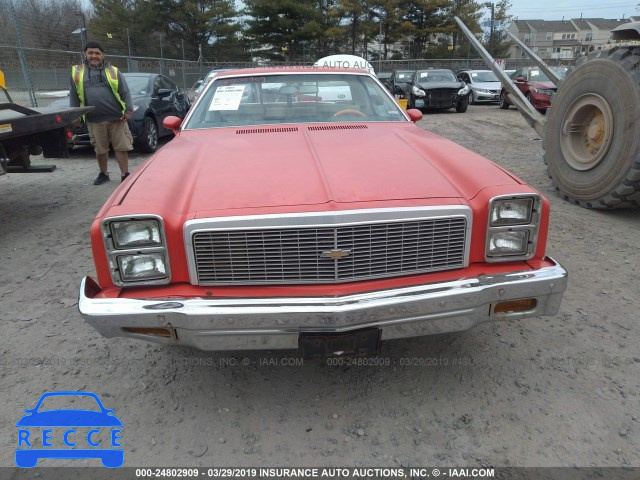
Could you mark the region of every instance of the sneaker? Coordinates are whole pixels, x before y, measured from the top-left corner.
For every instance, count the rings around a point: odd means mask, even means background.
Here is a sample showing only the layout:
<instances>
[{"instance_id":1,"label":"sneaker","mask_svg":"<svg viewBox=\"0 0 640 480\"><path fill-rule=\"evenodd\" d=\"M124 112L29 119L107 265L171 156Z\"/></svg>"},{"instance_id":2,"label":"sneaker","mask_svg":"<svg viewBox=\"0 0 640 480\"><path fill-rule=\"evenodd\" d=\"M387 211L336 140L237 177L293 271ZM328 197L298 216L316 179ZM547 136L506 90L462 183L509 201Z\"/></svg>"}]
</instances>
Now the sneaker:
<instances>
[{"instance_id":1,"label":"sneaker","mask_svg":"<svg viewBox=\"0 0 640 480\"><path fill-rule=\"evenodd\" d=\"M130 174L131 173L127 172L121 175L121 182L123 182Z\"/></svg>"},{"instance_id":2,"label":"sneaker","mask_svg":"<svg viewBox=\"0 0 640 480\"><path fill-rule=\"evenodd\" d=\"M106 182L110 181L109 175L108 173L100 172L97 178L95 179L94 184L95 185L100 185Z\"/></svg>"}]
</instances>

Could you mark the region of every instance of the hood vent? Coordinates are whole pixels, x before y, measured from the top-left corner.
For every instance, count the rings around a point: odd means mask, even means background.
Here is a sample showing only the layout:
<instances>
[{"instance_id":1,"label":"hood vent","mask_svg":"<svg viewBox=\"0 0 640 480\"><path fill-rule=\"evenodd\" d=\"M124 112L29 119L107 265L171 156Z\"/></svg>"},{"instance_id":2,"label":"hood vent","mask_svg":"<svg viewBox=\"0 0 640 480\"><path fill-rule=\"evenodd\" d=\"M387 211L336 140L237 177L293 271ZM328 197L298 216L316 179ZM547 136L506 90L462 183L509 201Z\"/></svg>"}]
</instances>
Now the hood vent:
<instances>
[{"instance_id":1,"label":"hood vent","mask_svg":"<svg viewBox=\"0 0 640 480\"><path fill-rule=\"evenodd\" d=\"M249 129L245 129L237 130L235 134L246 134L269 133L280 133L297 132L299 128L295 127L283 127L279 128L267 128Z\"/></svg>"},{"instance_id":2,"label":"hood vent","mask_svg":"<svg viewBox=\"0 0 640 480\"><path fill-rule=\"evenodd\" d=\"M365 129L369 128L365 125L350 125L339 125L317 126L312 126L308 127L308 131L319 131L340 130L350 130Z\"/></svg>"}]
</instances>

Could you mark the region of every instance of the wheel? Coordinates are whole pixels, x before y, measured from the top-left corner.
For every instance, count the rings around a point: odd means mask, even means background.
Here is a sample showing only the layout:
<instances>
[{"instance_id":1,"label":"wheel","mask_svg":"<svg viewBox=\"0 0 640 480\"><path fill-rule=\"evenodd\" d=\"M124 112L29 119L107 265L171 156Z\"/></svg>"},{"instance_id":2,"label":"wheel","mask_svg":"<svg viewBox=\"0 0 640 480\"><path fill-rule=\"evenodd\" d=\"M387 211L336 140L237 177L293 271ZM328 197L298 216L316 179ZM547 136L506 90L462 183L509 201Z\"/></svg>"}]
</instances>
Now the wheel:
<instances>
[{"instance_id":1,"label":"wheel","mask_svg":"<svg viewBox=\"0 0 640 480\"><path fill-rule=\"evenodd\" d=\"M468 96L468 104L471 105L475 104L475 100L473 90L471 90Z\"/></svg>"},{"instance_id":2,"label":"wheel","mask_svg":"<svg viewBox=\"0 0 640 480\"><path fill-rule=\"evenodd\" d=\"M499 105L500 109L507 109L509 108L509 104L508 104L506 99L506 95L504 91L501 91L499 98Z\"/></svg>"},{"instance_id":3,"label":"wheel","mask_svg":"<svg viewBox=\"0 0 640 480\"><path fill-rule=\"evenodd\" d=\"M157 149L158 139L158 131L157 127L153 118L147 116L144 118L142 131L137 141L137 148L141 151L145 153L153 153Z\"/></svg>"},{"instance_id":4,"label":"wheel","mask_svg":"<svg viewBox=\"0 0 640 480\"><path fill-rule=\"evenodd\" d=\"M532 101L531 100L531 95L529 91L528 91L525 93L525 97L528 102L533 105Z\"/></svg>"},{"instance_id":5,"label":"wheel","mask_svg":"<svg viewBox=\"0 0 640 480\"><path fill-rule=\"evenodd\" d=\"M574 203L587 208L610 208L640 206L640 129L637 122L637 115L640 110L640 46L627 46L594 52L568 76L553 99L553 107L548 111L543 143L545 161L550 176L561 196Z\"/></svg>"},{"instance_id":6,"label":"wheel","mask_svg":"<svg viewBox=\"0 0 640 480\"><path fill-rule=\"evenodd\" d=\"M469 98L470 97L466 96L460 99L459 99L457 103L455 108L457 113L464 113L467 111L469 103Z\"/></svg>"},{"instance_id":7,"label":"wheel","mask_svg":"<svg viewBox=\"0 0 640 480\"><path fill-rule=\"evenodd\" d=\"M336 117L347 115L352 115L365 117L368 116L364 113L358 110L354 109L344 109L335 113L333 116Z\"/></svg>"}]
</instances>

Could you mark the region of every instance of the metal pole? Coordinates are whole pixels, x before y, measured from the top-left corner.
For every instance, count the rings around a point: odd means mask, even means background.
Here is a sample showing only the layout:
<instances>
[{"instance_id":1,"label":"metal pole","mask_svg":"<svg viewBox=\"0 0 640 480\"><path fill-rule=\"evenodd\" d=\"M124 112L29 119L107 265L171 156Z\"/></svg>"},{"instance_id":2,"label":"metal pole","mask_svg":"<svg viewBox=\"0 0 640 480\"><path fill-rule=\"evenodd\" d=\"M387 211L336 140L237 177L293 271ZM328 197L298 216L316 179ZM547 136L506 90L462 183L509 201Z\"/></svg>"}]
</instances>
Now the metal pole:
<instances>
[{"instance_id":1,"label":"metal pole","mask_svg":"<svg viewBox=\"0 0 640 480\"><path fill-rule=\"evenodd\" d=\"M163 46L162 33L160 33L160 73L163 74Z\"/></svg>"},{"instance_id":2,"label":"metal pole","mask_svg":"<svg viewBox=\"0 0 640 480\"><path fill-rule=\"evenodd\" d=\"M184 39L181 39L182 53L182 68L183 84L183 88L187 89L186 84L186 74L185 70L186 68L184 44Z\"/></svg>"},{"instance_id":3,"label":"metal pole","mask_svg":"<svg viewBox=\"0 0 640 480\"><path fill-rule=\"evenodd\" d=\"M493 47L494 27L494 12L495 4L491 3L491 17L490 38L489 53L492 57L493 55Z\"/></svg>"},{"instance_id":4,"label":"metal pole","mask_svg":"<svg viewBox=\"0 0 640 480\"><path fill-rule=\"evenodd\" d=\"M382 58L382 42L383 38L382 31L382 17L380 17L379 36L379 61L378 72L381 72Z\"/></svg>"},{"instance_id":5,"label":"metal pole","mask_svg":"<svg viewBox=\"0 0 640 480\"><path fill-rule=\"evenodd\" d=\"M130 39L129 30L127 27L126 31L127 33L128 51L127 66L128 72L131 72L131 50Z\"/></svg>"},{"instance_id":6,"label":"metal pole","mask_svg":"<svg viewBox=\"0 0 640 480\"><path fill-rule=\"evenodd\" d=\"M9 0L9 9L16 29L19 48L18 52L26 87L28 91L31 106L37 107L37 103L29 70L27 65L26 56L25 56L21 30L14 8L12 0Z\"/></svg>"}]
</instances>

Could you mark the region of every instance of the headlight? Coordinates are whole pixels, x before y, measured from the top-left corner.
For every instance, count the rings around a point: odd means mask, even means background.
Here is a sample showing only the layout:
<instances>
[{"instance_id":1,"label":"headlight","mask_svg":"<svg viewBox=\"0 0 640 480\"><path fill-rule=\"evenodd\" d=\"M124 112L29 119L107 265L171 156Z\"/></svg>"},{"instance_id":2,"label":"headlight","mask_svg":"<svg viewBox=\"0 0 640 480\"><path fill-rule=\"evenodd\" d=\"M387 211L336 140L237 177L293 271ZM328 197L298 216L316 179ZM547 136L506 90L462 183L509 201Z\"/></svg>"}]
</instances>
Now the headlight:
<instances>
[{"instance_id":1,"label":"headlight","mask_svg":"<svg viewBox=\"0 0 640 480\"><path fill-rule=\"evenodd\" d=\"M412 86L412 93L416 96L421 97L425 96L425 92L421 89L415 86Z\"/></svg>"},{"instance_id":2,"label":"headlight","mask_svg":"<svg viewBox=\"0 0 640 480\"><path fill-rule=\"evenodd\" d=\"M510 199L497 200L493 202L490 214L490 226L521 225L530 223L531 214L532 214L533 198L516 198Z\"/></svg>"},{"instance_id":3,"label":"headlight","mask_svg":"<svg viewBox=\"0 0 640 480\"><path fill-rule=\"evenodd\" d=\"M490 233L489 237L488 254L491 256L519 256L523 255L527 252L528 240L528 232L525 230L519 230L515 231L499 231Z\"/></svg>"},{"instance_id":4,"label":"headlight","mask_svg":"<svg viewBox=\"0 0 640 480\"><path fill-rule=\"evenodd\" d=\"M490 201L488 215L485 260L489 262L524 260L532 258L535 254L542 204L540 197L536 195L520 194L522 195L506 195L494 198Z\"/></svg>"},{"instance_id":5,"label":"headlight","mask_svg":"<svg viewBox=\"0 0 640 480\"><path fill-rule=\"evenodd\" d=\"M164 254L160 253L149 253L151 254L123 255L117 258L121 278L123 282L137 282L144 280L162 279L167 277Z\"/></svg>"},{"instance_id":6,"label":"headlight","mask_svg":"<svg viewBox=\"0 0 640 480\"><path fill-rule=\"evenodd\" d=\"M105 219L102 226L102 231L112 279L115 285L122 286L165 284L170 282L170 265L162 218L155 215L142 215L138 216L114 217Z\"/></svg>"},{"instance_id":7,"label":"headlight","mask_svg":"<svg viewBox=\"0 0 640 480\"><path fill-rule=\"evenodd\" d=\"M470 90L468 86L466 85L458 91L458 95L463 96L468 94Z\"/></svg>"},{"instance_id":8,"label":"headlight","mask_svg":"<svg viewBox=\"0 0 640 480\"><path fill-rule=\"evenodd\" d=\"M111 230L113 237L115 247L119 249L128 248L162 246L159 222L154 219L147 219L145 220L121 221L111 223Z\"/></svg>"},{"instance_id":9,"label":"headlight","mask_svg":"<svg viewBox=\"0 0 640 480\"><path fill-rule=\"evenodd\" d=\"M476 91L480 93L484 93L486 94L490 93L490 91L486 89L477 88Z\"/></svg>"},{"instance_id":10,"label":"headlight","mask_svg":"<svg viewBox=\"0 0 640 480\"><path fill-rule=\"evenodd\" d=\"M554 90L550 89L548 89L534 88L534 91L539 94L549 95L550 96L554 94L555 92Z\"/></svg>"}]
</instances>

